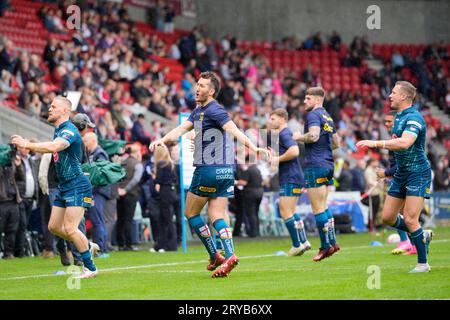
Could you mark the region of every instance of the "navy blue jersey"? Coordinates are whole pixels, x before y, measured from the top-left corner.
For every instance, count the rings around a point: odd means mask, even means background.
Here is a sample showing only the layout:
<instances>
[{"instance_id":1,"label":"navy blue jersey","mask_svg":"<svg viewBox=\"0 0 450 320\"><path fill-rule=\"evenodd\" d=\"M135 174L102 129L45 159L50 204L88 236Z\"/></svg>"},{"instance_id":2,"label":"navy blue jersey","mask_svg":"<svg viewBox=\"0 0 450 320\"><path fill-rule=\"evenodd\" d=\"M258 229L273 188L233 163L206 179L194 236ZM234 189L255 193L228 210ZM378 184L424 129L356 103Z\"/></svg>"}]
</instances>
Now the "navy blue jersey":
<instances>
[{"instance_id":1,"label":"navy blue jersey","mask_svg":"<svg viewBox=\"0 0 450 320\"><path fill-rule=\"evenodd\" d=\"M430 164L427 158L425 149L426 145L426 124L422 115L414 106L397 113L394 123L392 134L392 138L400 138L404 131L417 137L414 143L407 150L399 151L394 151L396 161L399 171L417 172L430 169Z\"/></svg>"},{"instance_id":2,"label":"navy blue jersey","mask_svg":"<svg viewBox=\"0 0 450 320\"><path fill-rule=\"evenodd\" d=\"M332 136L336 131L335 125L333 120L324 108L320 107L307 113L304 129L304 133L307 133L311 127L316 126L320 127L320 137L315 143L305 143L305 152L306 156L305 167L323 167L333 169L334 167L334 163L332 151Z\"/></svg>"},{"instance_id":3,"label":"navy blue jersey","mask_svg":"<svg viewBox=\"0 0 450 320\"><path fill-rule=\"evenodd\" d=\"M231 120L225 109L214 100L204 106L198 106L189 116L188 120L194 124L195 135L194 166L213 166L234 165L234 148L233 141L222 127Z\"/></svg>"},{"instance_id":4,"label":"navy blue jersey","mask_svg":"<svg viewBox=\"0 0 450 320\"><path fill-rule=\"evenodd\" d=\"M54 134L54 139L64 139L69 143L69 147L53 154L57 176L60 184L67 182L83 174L81 167L81 152L82 140L78 130L72 122L66 121L56 128Z\"/></svg>"},{"instance_id":5,"label":"navy blue jersey","mask_svg":"<svg viewBox=\"0 0 450 320\"><path fill-rule=\"evenodd\" d=\"M290 183L303 184L304 182L304 177L303 172L300 165L299 159L300 158L296 157L288 161L280 162L279 165L279 183L282 184ZM285 128L279 132L279 142L278 148L280 156L284 154L290 147L294 146L298 146L294 139L292 137L292 133L289 128Z\"/></svg>"}]
</instances>

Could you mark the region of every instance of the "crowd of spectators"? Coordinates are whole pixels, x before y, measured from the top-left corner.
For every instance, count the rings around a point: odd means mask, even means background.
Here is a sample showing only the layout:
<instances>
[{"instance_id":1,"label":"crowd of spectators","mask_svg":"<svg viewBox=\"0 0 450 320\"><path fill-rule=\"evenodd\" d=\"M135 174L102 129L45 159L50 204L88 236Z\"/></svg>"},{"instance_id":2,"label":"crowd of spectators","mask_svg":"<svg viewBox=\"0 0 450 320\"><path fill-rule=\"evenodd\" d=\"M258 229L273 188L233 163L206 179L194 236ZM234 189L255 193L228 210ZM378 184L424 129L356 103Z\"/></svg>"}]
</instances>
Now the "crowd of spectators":
<instances>
[{"instance_id":1,"label":"crowd of spectators","mask_svg":"<svg viewBox=\"0 0 450 320\"><path fill-rule=\"evenodd\" d=\"M286 108L290 116L289 127L294 131L303 130L303 117L305 113L303 99L307 87L321 85L320 75L309 66L299 73L284 69L274 70L266 57L241 48L236 37L227 35L218 41L211 39L206 28L202 26L196 27L172 44L168 44L154 33L141 32L132 21L124 5L108 2L101 6L90 6L83 9L81 29L69 33L64 29L65 10L43 7L38 13L49 32L65 34L68 39L50 38L42 56L21 51L17 56L12 40L0 36L0 100L13 99L21 109L33 117L46 118L50 101L59 93L79 90L82 94L76 112L87 114L97 126L97 134L104 139L121 139L147 146L166 132L168 128L161 121L153 120L149 131L145 130L146 117L135 111L143 108L169 120L177 121L179 112L192 110L195 106L195 85L198 75L204 71L214 70L221 76L223 83L218 99L240 128L249 132L256 143L259 139L258 130L267 128L268 115L274 108ZM382 124L385 102L395 81L402 79L406 67L416 76L419 97L418 106L425 116L430 113L426 101L431 101L448 110L450 101L449 83L440 63L449 59L446 47L442 43L430 45L416 57L394 53L391 61L384 61L383 68L378 72L367 69L360 79L366 84L378 84L380 91L374 90L368 97L357 93L328 90L324 105L336 123L342 142L341 147L336 154L338 190L365 192L368 188L365 159L375 158L385 166L388 161L388 154L373 152L365 155L357 150L356 141L363 139L385 139L390 136ZM449 151L444 145L450 134L450 128L443 124L439 127L429 127L427 131L428 150L434 173L434 190L446 190L449 186ZM342 42L336 30L327 39L319 32L302 41L294 37L287 37L274 45L274 49L287 50L322 50L326 45L339 52ZM363 61L374 57L367 39L357 36L350 44L348 53L342 58L341 65L359 67ZM172 33L175 14L172 6L161 0L150 14L155 29ZM156 57L165 57L179 60L184 66L184 77L180 82L168 80L169 67L161 67ZM262 189L276 190L276 170L262 162L258 166ZM149 156L144 154L144 169L142 189L151 176ZM150 199L141 199L144 212L149 212ZM239 190L245 189L245 179L238 179ZM247 234L256 236L255 230L249 230Z\"/></svg>"}]
</instances>

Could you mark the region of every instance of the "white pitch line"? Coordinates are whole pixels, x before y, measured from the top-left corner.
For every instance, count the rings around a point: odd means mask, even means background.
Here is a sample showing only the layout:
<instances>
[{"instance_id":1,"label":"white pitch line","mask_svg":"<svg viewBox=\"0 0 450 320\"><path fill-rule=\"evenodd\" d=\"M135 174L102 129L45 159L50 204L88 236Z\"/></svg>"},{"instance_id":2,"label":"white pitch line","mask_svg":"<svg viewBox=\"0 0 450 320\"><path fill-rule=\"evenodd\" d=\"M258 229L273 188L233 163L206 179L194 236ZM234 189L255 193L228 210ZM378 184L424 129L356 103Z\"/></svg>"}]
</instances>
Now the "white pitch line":
<instances>
[{"instance_id":1,"label":"white pitch line","mask_svg":"<svg viewBox=\"0 0 450 320\"><path fill-rule=\"evenodd\" d=\"M171 263L151 264L146 265L132 266L112 268L103 269L99 270L101 273L117 271L126 270L140 269L158 267L176 266L185 265L197 264L201 263L205 263L205 260L197 260L199 261L176 262ZM0 278L0 281L11 280L21 280L26 279L41 278L55 276L66 276L69 274L41 274L39 275L35 275L23 276L7 278ZM269 255L247 256L241 257L238 259L256 259L270 257L274 257L278 255L274 254L267 254ZM360 246L358 247L344 247L340 252L345 252L350 250L372 248L372 246ZM440 243L449 242L450 239L442 239L438 240L434 240L433 243Z\"/></svg>"},{"instance_id":2,"label":"white pitch line","mask_svg":"<svg viewBox=\"0 0 450 320\"><path fill-rule=\"evenodd\" d=\"M199 261L177 262L169 263L153 264L134 266L120 267L114 268L100 269L99 272L102 273L108 272L125 270L140 269L158 267L174 266L187 265L194 264L205 263L205 260L197 260ZM25 276L6 278L0 278L0 280L19 280L37 278L41 278L53 276L66 276L70 274L41 274L39 275L35 275ZM241 257L238 259L256 259L276 256L274 253L269 255L247 256Z\"/></svg>"}]
</instances>

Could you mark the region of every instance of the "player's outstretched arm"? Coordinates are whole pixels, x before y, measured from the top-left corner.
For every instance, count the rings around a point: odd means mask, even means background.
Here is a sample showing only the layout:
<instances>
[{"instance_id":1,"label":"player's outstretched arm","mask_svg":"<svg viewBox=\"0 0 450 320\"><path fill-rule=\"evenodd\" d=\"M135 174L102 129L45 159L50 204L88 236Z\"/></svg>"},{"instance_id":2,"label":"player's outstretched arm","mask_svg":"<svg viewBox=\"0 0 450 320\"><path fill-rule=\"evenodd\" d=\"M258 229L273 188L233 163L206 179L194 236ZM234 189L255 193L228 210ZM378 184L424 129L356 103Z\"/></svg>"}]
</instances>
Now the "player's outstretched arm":
<instances>
[{"instance_id":1,"label":"player's outstretched arm","mask_svg":"<svg viewBox=\"0 0 450 320\"><path fill-rule=\"evenodd\" d=\"M27 149L31 151L42 153L53 153L61 151L65 149L70 146L70 143L66 140L62 138L57 138L51 142L47 142L35 143L29 142L25 139L18 135L13 135L11 138L11 143L19 147Z\"/></svg>"},{"instance_id":2,"label":"player's outstretched arm","mask_svg":"<svg viewBox=\"0 0 450 320\"><path fill-rule=\"evenodd\" d=\"M165 144L172 141L175 141L181 136L193 129L194 126L192 122L188 121L185 121L175 128L173 129L160 139L155 141L150 144L149 149L153 152L156 146Z\"/></svg>"},{"instance_id":3,"label":"player's outstretched arm","mask_svg":"<svg viewBox=\"0 0 450 320\"><path fill-rule=\"evenodd\" d=\"M271 157L271 152L267 149L263 148L259 148L253 144L251 140L240 130L239 129L234 122L230 120L231 121L229 121L223 125L223 129L234 137L241 143L250 148L253 152L262 153L266 155L269 160Z\"/></svg>"},{"instance_id":4,"label":"player's outstretched arm","mask_svg":"<svg viewBox=\"0 0 450 320\"><path fill-rule=\"evenodd\" d=\"M413 145L417 138L414 134L411 134L407 132L404 132L401 137L389 140L362 140L357 143L357 147L362 148L360 147L375 148L386 149L394 151L401 151L406 150Z\"/></svg>"}]
</instances>

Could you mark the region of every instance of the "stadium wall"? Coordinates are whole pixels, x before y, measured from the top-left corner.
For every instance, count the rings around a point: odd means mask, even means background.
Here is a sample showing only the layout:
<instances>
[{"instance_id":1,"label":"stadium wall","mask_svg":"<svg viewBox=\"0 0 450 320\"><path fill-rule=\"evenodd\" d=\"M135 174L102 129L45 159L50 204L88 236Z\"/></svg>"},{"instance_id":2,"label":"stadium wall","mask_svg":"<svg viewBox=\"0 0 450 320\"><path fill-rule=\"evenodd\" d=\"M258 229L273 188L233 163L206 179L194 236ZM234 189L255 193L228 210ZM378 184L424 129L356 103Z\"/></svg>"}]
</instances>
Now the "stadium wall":
<instances>
[{"instance_id":1,"label":"stadium wall","mask_svg":"<svg viewBox=\"0 0 450 320\"><path fill-rule=\"evenodd\" d=\"M197 0L197 19L180 17L176 18L176 27L190 29L193 24L206 25L211 36L217 39L228 33L242 40L272 41L279 40L286 36L296 35L302 40L319 30L326 36L335 30L340 34L344 42L351 42L354 36L366 35L370 42L393 43L427 43L442 40L449 42L449 26L447 14L450 10L450 0L341 0L337 1L325 0L279 0L275 1L259 0L231 0L223 1ZM368 7L373 4L380 6L381 18L381 30L368 30L366 22L370 15L366 12Z\"/></svg>"}]
</instances>

